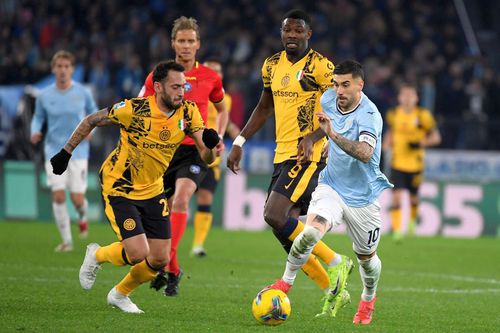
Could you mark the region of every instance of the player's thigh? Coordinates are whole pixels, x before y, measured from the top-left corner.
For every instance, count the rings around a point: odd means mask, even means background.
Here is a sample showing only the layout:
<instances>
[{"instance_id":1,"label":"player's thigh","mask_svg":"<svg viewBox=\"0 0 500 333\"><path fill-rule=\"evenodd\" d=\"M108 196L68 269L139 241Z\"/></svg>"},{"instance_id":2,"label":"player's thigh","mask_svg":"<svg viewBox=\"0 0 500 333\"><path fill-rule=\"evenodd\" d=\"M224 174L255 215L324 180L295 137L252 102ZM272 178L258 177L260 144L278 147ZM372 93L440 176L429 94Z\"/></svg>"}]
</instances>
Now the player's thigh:
<instances>
[{"instance_id":1,"label":"player's thigh","mask_svg":"<svg viewBox=\"0 0 500 333\"><path fill-rule=\"evenodd\" d=\"M215 193L218 183L220 179L220 170L218 166L216 166L208 168L198 188L199 191L203 189L211 193L211 194Z\"/></svg>"},{"instance_id":2,"label":"player's thigh","mask_svg":"<svg viewBox=\"0 0 500 333\"><path fill-rule=\"evenodd\" d=\"M84 159L79 159L77 160L70 160L68 166L68 183L70 192L75 193L85 193L87 188L88 168L88 160Z\"/></svg>"},{"instance_id":3,"label":"player's thigh","mask_svg":"<svg viewBox=\"0 0 500 333\"><path fill-rule=\"evenodd\" d=\"M380 240L381 219L380 212L380 206L377 200L375 202L365 207L357 208L349 207L345 207L345 217L347 228L347 232L353 243L353 249L355 253L363 255L368 255L376 251Z\"/></svg>"},{"instance_id":4,"label":"player's thigh","mask_svg":"<svg viewBox=\"0 0 500 333\"><path fill-rule=\"evenodd\" d=\"M418 195L418 191L423 179L423 173L421 172L411 173L409 184L410 182L409 189L410 194L415 196Z\"/></svg>"},{"instance_id":5,"label":"player's thigh","mask_svg":"<svg viewBox=\"0 0 500 333\"><path fill-rule=\"evenodd\" d=\"M137 205L137 201L122 197L116 196L111 196L103 193L104 208L105 214L113 230L120 241L141 234L145 234L141 218L141 214Z\"/></svg>"},{"instance_id":6,"label":"player's thigh","mask_svg":"<svg viewBox=\"0 0 500 333\"><path fill-rule=\"evenodd\" d=\"M329 225L328 224L327 230L334 228L341 224L343 221L343 207L342 200L336 191L326 184L319 184L313 192L307 213L307 223L312 222L312 215L319 216L327 220Z\"/></svg>"},{"instance_id":7,"label":"player's thigh","mask_svg":"<svg viewBox=\"0 0 500 333\"><path fill-rule=\"evenodd\" d=\"M68 179L68 171L65 172L61 175L55 175L52 170L52 165L51 167L50 161L45 161L44 165L46 173L47 179L47 185L53 192L63 190L66 188Z\"/></svg>"},{"instance_id":8,"label":"player's thigh","mask_svg":"<svg viewBox=\"0 0 500 333\"><path fill-rule=\"evenodd\" d=\"M304 164L297 164L296 161L286 161L276 167L273 176L273 180L269 190L277 192L287 197L294 203L300 202L303 198L309 201L311 194L317 186L318 177L321 170L321 167L315 162L308 162Z\"/></svg>"},{"instance_id":9,"label":"player's thigh","mask_svg":"<svg viewBox=\"0 0 500 333\"><path fill-rule=\"evenodd\" d=\"M153 198L145 200L141 200L141 205L139 208L141 215L144 231L148 239L160 239L165 240L171 238L171 232L167 200L164 193L163 193Z\"/></svg>"}]
</instances>

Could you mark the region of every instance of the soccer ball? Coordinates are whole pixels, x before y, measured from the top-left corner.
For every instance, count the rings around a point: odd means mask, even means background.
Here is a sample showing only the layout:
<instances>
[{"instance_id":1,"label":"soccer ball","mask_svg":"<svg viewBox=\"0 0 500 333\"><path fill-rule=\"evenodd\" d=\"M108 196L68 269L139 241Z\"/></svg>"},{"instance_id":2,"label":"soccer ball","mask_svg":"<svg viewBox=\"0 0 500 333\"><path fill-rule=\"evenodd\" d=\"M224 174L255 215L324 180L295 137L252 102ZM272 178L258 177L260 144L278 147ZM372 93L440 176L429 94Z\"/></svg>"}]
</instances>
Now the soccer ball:
<instances>
[{"instance_id":1,"label":"soccer ball","mask_svg":"<svg viewBox=\"0 0 500 333\"><path fill-rule=\"evenodd\" d=\"M252 304L252 312L255 319L260 323L266 325L271 325L273 326L282 324L290 315L291 311L291 304L289 299L283 291L276 289L264 289L257 294Z\"/></svg>"}]
</instances>

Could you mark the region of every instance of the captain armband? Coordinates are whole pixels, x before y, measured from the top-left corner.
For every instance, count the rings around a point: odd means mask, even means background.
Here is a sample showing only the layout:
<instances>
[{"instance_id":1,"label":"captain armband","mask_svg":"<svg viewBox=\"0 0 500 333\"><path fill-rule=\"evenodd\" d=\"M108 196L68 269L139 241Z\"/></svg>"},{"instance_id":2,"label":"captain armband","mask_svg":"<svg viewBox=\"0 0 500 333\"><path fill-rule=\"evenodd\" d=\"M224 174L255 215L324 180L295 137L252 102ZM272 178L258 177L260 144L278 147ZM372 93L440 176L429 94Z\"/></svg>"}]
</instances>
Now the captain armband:
<instances>
[{"instance_id":1,"label":"captain armband","mask_svg":"<svg viewBox=\"0 0 500 333\"><path fill-rule=\"evenodd\" d=\"M364 132L361 132L359 138L359 142L364 142L368 143L371 147L375 148L376 146L377 140L375 136L371 133L366 131L362 131Z\"/></svg>"}]
</instances>

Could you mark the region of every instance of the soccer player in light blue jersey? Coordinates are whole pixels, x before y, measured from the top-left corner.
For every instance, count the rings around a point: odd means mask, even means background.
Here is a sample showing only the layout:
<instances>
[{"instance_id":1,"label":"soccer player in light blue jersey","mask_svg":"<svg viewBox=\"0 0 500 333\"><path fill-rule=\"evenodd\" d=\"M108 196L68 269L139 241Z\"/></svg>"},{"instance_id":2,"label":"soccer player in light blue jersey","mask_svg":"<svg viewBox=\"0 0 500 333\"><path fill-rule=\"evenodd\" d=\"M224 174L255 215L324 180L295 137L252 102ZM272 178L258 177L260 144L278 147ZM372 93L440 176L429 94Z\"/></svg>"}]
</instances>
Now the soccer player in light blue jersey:
<instances>
[{"instance_id":1,"label":"soccer player in light blue jersey","mask_svg":"<svg viewBox=\"0 0 500 333\"><path fill-rule=\"evenodd\" d=\"M379 168L381 149L382 118L377 108L362 91L364 83L364 73L361 65L354 61L348 60L337 65L334 71L334 88L326 91L321 98L322 112L317 113L320 126L329 139L329 156L326 168L321 172L318 185L312 195L305 228L295 239L287 260L286 268L282 278L273 285L283 285L287 291L294 282L297 272L307 260L313 248L327 231L345 222L347 227L347 232L353 243L353 249L358 259L360 275L364 286L358 309L353 321L356 324L367 324L371 323L376 297L376 290L381 271L381 262L376 253L380 238L381 217L378 197L382 190L393 187ZM345 272L340 272L341 279L331 287L325 301L322 312L319 316L335 316L338 310L350 302L350 296L346 289L346 279L353 265L340 265Z\"/></svg>"},{"instance_id":2,"label":"soccer player in light blue jersey","mask_svg":"<svg viewBox=\"0 0 500 333\"><path fill-rule=\"evenodd\" d=\"M73 244L70 226L70 219L65 201L65 188L69 188L71 195L71 199L79 215L79 221L80 237L84 238L88 235L87 212L88 205L85 195L87 184L87 175L89 151L89 141L82 142L73 153L73 157L69 164L67 172L62 175L53 174L48 158L56 154L70 137L73 131L84 117L96 111L97 107L89 91L80 84L72 81L75 58L70 52L62 50L55 53L51 61L52 71L55 76L55 83L42 90L36 100L35 111L31 124L31 142L35 144L42 140L42 127L45 121L47 125L47 131L44 141L45 168L47 175L47 182L52 192L52 205L55 220L63 241L54 249L59 252L64 252L73 250Z\"/></svg>"}]
</instances>

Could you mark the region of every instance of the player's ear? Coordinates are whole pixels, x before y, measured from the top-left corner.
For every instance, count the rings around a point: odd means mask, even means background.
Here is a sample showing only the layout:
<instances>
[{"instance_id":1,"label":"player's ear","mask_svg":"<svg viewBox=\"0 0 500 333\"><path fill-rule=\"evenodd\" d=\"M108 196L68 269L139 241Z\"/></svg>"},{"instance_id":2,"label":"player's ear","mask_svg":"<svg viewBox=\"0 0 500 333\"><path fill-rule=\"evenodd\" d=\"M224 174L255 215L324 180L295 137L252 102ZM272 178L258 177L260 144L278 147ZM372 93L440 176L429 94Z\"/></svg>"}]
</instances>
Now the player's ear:
<instances>
[{"instance_id":1,"label":"player's ear","mask_svg":"<svg viewBox=\"0 0 500 333\"><path fill-rule=\"evenodd\" d=\"M307 33L307 39L309 40L311 38L312 34L312 29L309 29Z\"/></svg>"},{"instance_id":2,"label":"player's ear","mask_svg":"<svg viewBox=\"0 0 500 333\"><path fill-rule=\"evenodd\" d=\"M153 83L154 92L158 94L161 93L161 82L156 82L158 81L154 82Z\"/></svg>"}]
</instances>

